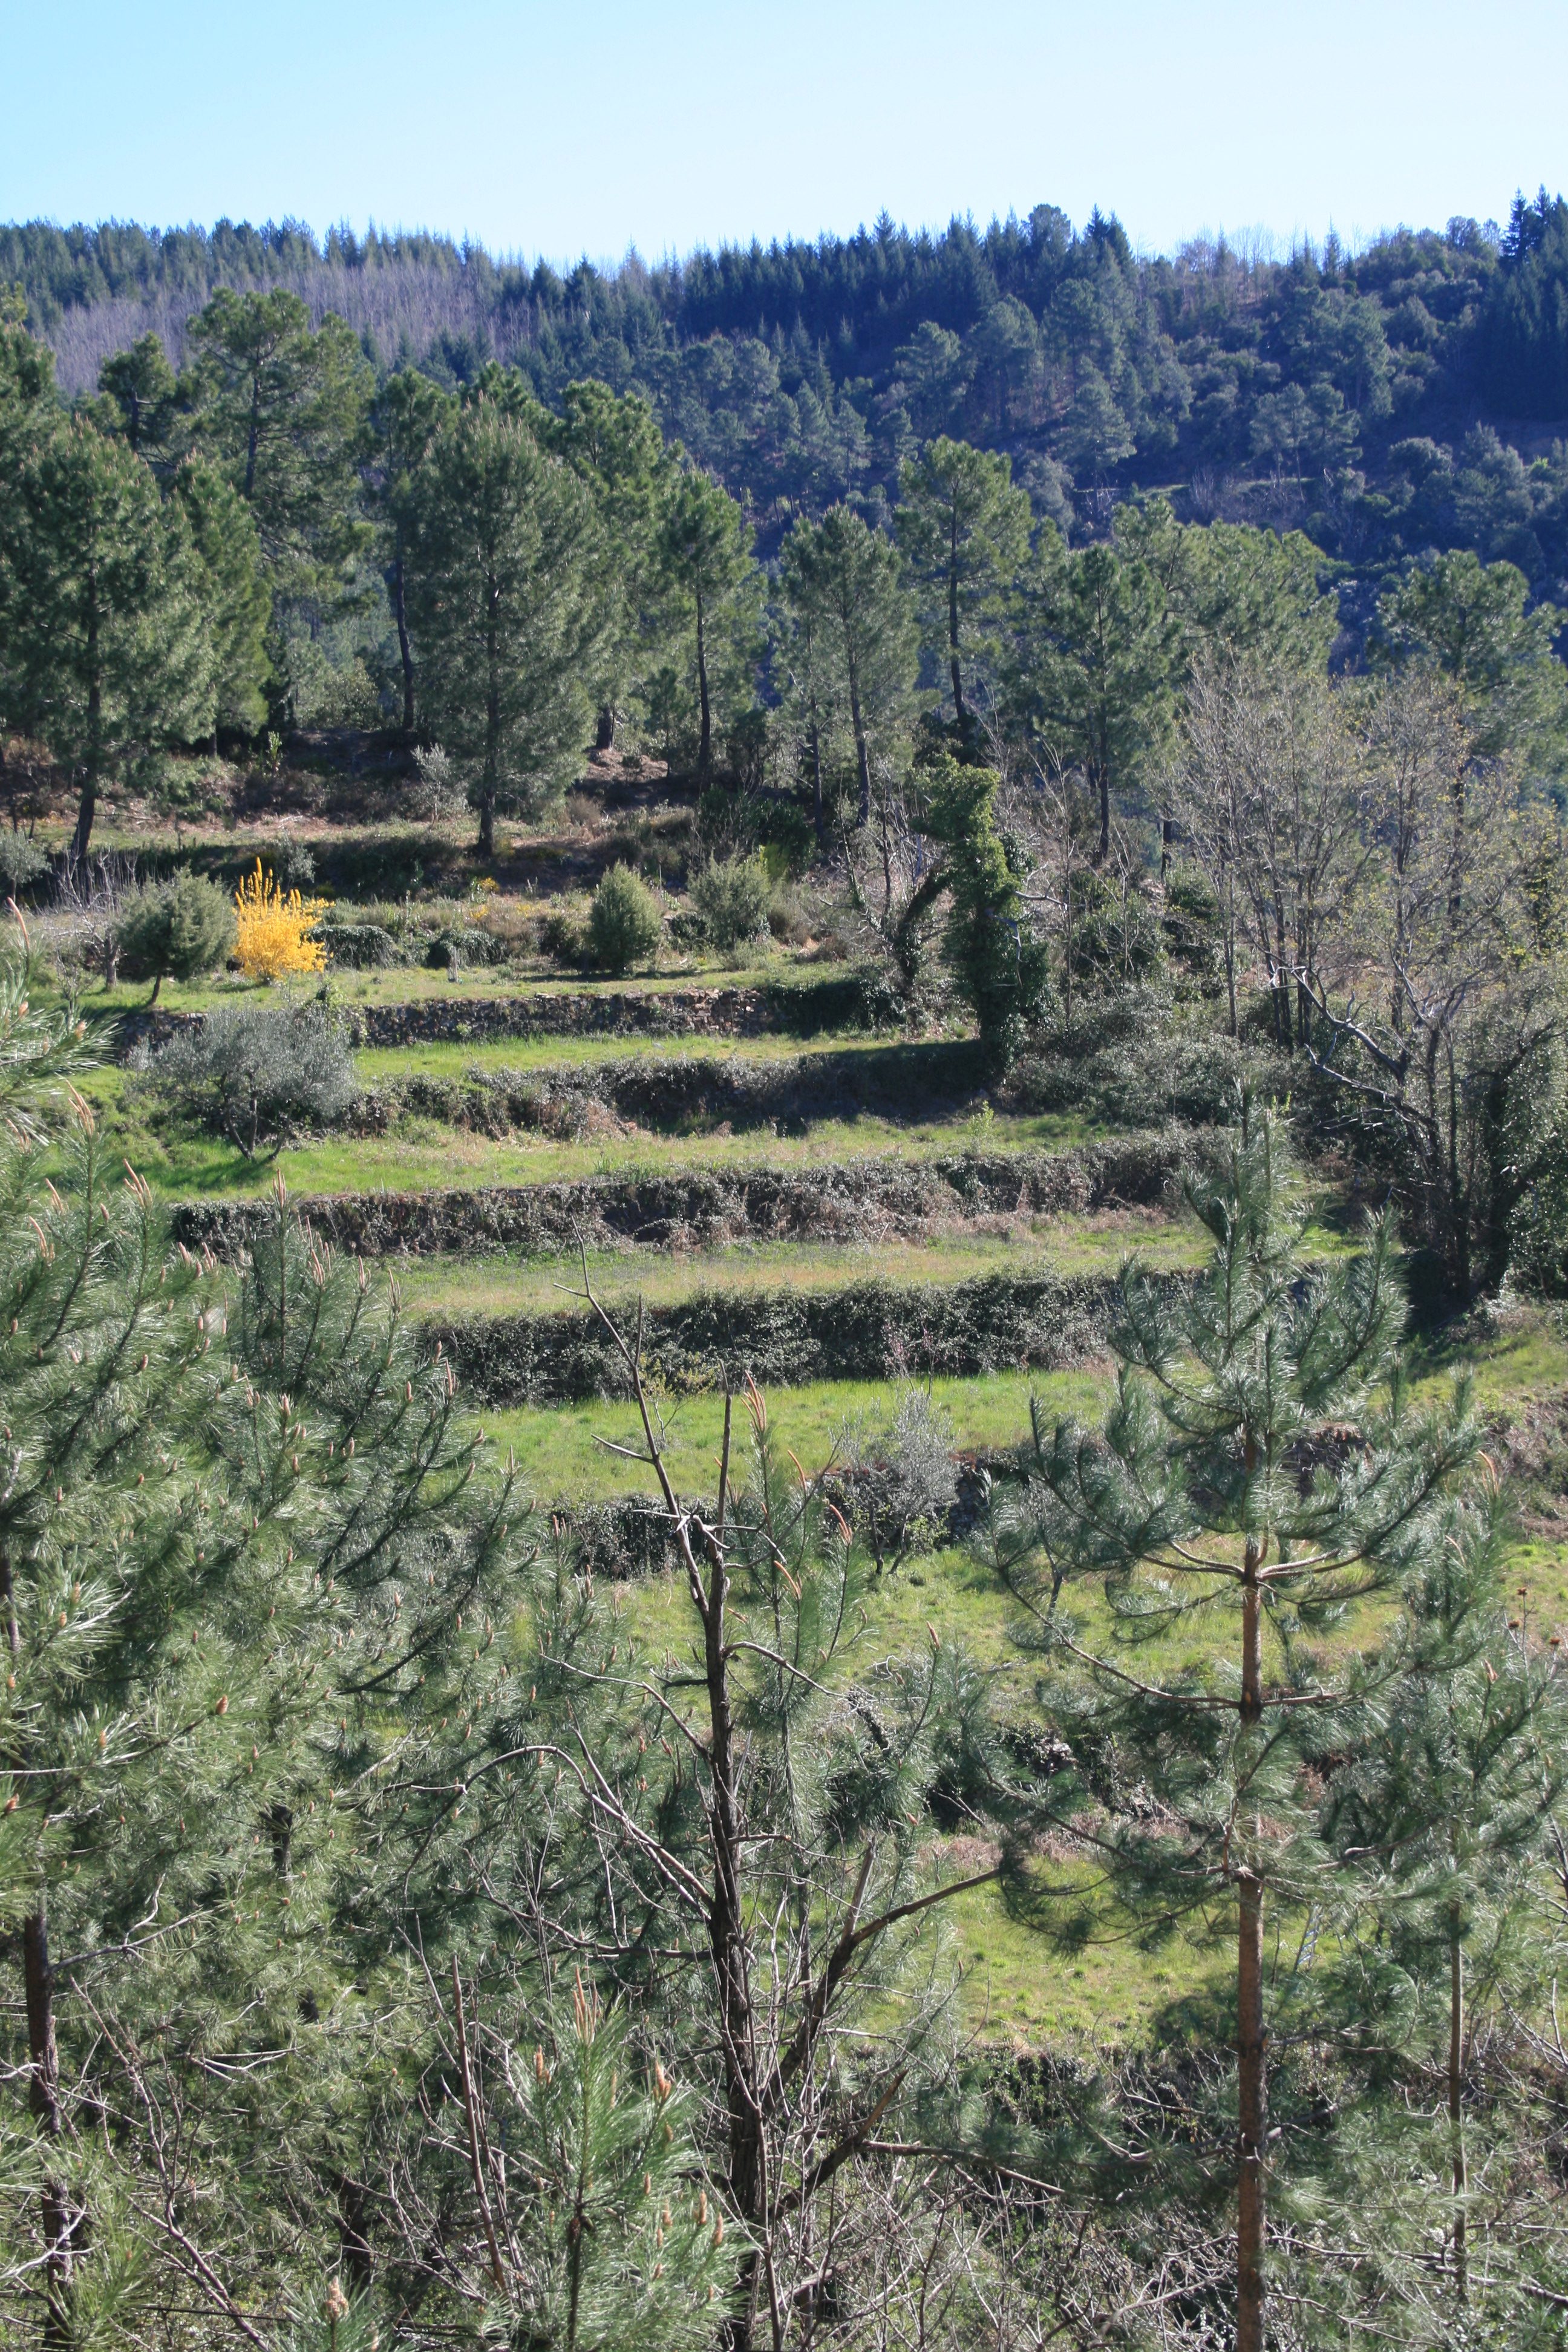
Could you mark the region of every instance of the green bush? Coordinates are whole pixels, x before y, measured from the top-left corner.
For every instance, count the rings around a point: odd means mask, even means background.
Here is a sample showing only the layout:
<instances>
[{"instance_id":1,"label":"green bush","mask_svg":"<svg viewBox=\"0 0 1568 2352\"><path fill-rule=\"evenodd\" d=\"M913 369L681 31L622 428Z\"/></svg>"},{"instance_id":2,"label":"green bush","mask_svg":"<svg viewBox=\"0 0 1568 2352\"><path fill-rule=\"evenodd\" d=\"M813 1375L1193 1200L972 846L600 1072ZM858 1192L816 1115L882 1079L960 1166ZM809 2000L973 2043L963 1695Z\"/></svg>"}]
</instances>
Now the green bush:
<instances>
[{"instance_id":1,"label":"green bush","mask_svg":"<svg viewBox=\"0 0 1568 2352\"><path fill-rule=\"evenodd\" d=\"M49 870L49 858L43 847L29 835L11 829L0 833L0 888L5 896L11 896L44 877Z\"/></svg>"},{"instance_id":2,"label":"green bush","mask_svg":"<svg viewBox=\"0 0 1568 2352\"><path fill-rule=\"evenodd\" d=\"M341 1027L323 1003L247 998L214 1008L199 1024L178 1034L147 1066L153 1083L183 1110L227 1138L248 1158L279 1146L288 1129L303 1125L330 1125L342 1118L356 1099L358 1087L352 1052Z\"/></svg>"},{"instance_id":3,"label":"green bush","mask_svg":"<svg viewBox=\"0 0 1568 2352\"><path fill-rule=\"evenodd\" d=\"M691 885L690 896L710 944L721 952L730 952L767 929L773 889L764 857L758 854L745 858L714 859L698 874Z\"/></svg>"},{"instance_id":4,"label":"green bush","mask_svg":"<svg viewBox=\"0 0 1568 2352\"><path fill-rule=\"evenodd\" d=\"M662 928L660 916L650 892L631 867L620 865L606 871L593 898L588 924L589 942L595 961L611 972L625 973L635 963L651 957L658 945Z\"/></svg>"},{"instance_id":5,"label":"green bush","mask_svg":"<svg viewBox=\"0 0 1568 2352\"><path fill-rule=\"evenodd\" d=\"M186 982L212 970L228 954L237 934L235 907L226 892L196 875L183 871L170 882L142 886L123 904L113 930L121 963L130 978L153 980L153 998L154 1002L165 976Z\"/></svg>"},{"instance_id":6,"label":"green bush","mask_svg":"<svg viewBox=\"0 0 1568 2352\"><path fill-rule=\"evenodd\" d=\"M427 968L455 971L470 967L486 967L506 961L510 951L506 942L492 936L478 925L445 928L427 941L422 960Z\"/></svg>"},{"instance_id":7,"label":"green bush","mask_svg":"<svg viewBox=\"0 0 1568 2352\"><path fill-rule=\"evenodd\" d=\"M334 966L346 969L376 969L400 966L407 961L403 949L386 928L373 921L344 921L329 916L319 928L318 935Z\"/></svg>"},{"instance_id":8,"label":"green bush","mask_svg":"<svg viewBox=\"0 0 1568 2352\"><path fill-rule=\"evenodd\" d=\"M555 910L544 918L540 927L540 943L542 952L556 961L564 964L579 964L584 961L586 948L582 928L564 910Z\"/></svg>"}]
</instances>

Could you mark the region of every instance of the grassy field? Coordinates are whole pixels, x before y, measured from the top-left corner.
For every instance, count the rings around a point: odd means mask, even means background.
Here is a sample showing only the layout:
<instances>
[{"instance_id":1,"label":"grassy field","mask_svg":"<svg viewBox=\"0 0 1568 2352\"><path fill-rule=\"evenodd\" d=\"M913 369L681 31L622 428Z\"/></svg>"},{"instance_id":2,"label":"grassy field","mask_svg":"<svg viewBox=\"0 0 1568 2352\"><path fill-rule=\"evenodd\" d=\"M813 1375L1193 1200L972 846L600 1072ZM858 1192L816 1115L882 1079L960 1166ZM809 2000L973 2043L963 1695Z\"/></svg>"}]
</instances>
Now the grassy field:
<instances>
[{"instance_id":1,"label":"grassy field","mask_svg":"<svg viewBox=\"0 0 1568 2352\"><path fill-rule=\"evenodd\" d=\"M970 1227L920 1241L847 1244L769 1243L675 1253L589 1252L585 1268L595 1293L614 1312L624 1313L640 1299L661 1306L703 1289L755 1290L787 1282L795 1287L826 1290L879 1277L902 1284L955 1283L991 1274L1064 1276L1113 1272L1131 1251L1160 1270L1194 1265L1200 1255L1201 1232L1194 1220L1164 1218L1152 1212L1108 1210L1083 1216L1022 1216L998 1222L999 1230L980 1233ZM471 1314L542 1313L580 1306L584 1265L578 1256L521 1259L428 1258L413 1261L397 1272L399 1287L413 1310L450 1319Z\"/></svg>"},{"instance_id":2,"label":"grassy field","mask_svg":"<svg viewBox=\"0 0 1568 2352\"><path fill-rule=\"evenodd\" d=\"M331 1135L284 1148L275 1158L247 1159L236 1146L204 1130L156 1121L148 1112L133 1075L106 1066L89 1076L81 1089L100 1109L116 1148L164 1198L261 1196L279 1171L295 1193L418 1190L445 1185L495 1186L575 1181L599 1175L627 1177L698 1164L707 1169L746 1167L764 1157L771 1167L806 1167L888 1152L931 1157L973 1146L990 1151L1058 1149L1084 1139L1093 1130L1068 1115L985 1115L955 1123L935 1116L908 1122L868 1115L820 1121L806 1133L774 1138L753 1127L736 1135L720 1129L695 1139L637 1130L562 1140L532 1130L494 1139L432 1119L407 1118L386 1136ZM389 1074L399 1056L379 1056Z\"/></svg>"}]
</instances>

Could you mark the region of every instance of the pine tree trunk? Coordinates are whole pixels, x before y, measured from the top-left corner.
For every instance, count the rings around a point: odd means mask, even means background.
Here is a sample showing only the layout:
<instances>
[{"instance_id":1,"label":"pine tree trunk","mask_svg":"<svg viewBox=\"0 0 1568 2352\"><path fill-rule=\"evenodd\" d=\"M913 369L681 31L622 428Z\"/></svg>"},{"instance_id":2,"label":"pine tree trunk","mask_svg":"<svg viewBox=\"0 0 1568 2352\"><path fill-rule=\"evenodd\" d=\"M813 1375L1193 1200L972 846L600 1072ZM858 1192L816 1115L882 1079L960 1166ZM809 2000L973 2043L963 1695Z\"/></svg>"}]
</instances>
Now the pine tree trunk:
<instances>
[{"instance_id":1,"label":"pine tree trunk","mask_svg":"<svg viewBox=\"0 0 1568 2352\"><path fill-rule=\"evenodd\" d=\"M948 578L949 630L951 678L956 724L961 736L965 731L966 715L962 688L959 653L957 513L955 505L952 511Z\"/></svg>"},{"instance_id":2,"label":"pine tree trunk","mask_svg":"<svg viewBox=\"0 0 1568 2352\"><path fill-rule=\"evenodd\" d=\"M1453 2256L1457 2293L1461 2303L1468 2294L1468 2254L1465 2202L1468 2187L1468 2169L1463 2125L1463 2067L1465 2022L1463 1955L1457 1906L1450 1915L1450 2010L1448 2063L1448 2106L1452 2155L1452 2181L1455 2204L1453 2237Z\"/></svg>"},{"instance_id":3,"label":"pine tree trunk","mask_svg":"<svg viewBox=\"0 0 1568 2352\"><path fill-rule=\"evenodd\" d=\"M1238 1870L1237 2024L1238 2092L1238 2191L1236 2352L1263 2352L1265 2287L1263 2267L1265 2224L1264 2160L1267 2138L1266 2068L1264 2028L1263 1883L1251 1865ZM1260 1545L1247 1543L1243 1575L1243 1646L1240 1720L1244 1728L1256 1729L1262 1720ZM1248 1440L1248 1468L1254 1465L1254 1448Z\"/></svg>"},{"instance_id":4,"label":"pine tree trunk","mask_svg":"<svg viewBox=\"0 0 1568 2352\"><path fill-rule=\"evenodd\" d=\"M406 622L405 566L400 550L396 561L395 573L395 611L404 688L403 703L403 729L405 736L413 737L416 722L415 675L412 649Z\"/></svg>"},{"instance_id":5,"label":"pine tree trunk","mask_svg":"<svg viewBox=\"0 0 1568 2352\"><path fill-rule=\"evenodd\" d=\"M487 698L485 754L479 800L479 829L477 853L482 857L489 859L494 853L494 824L500 765L500 657L496 620L497 591L492 582L487 600Z\"/></svg>"},{"instance_id":6,"label":"pine tree trunk","mask_svg":"<svg viewBox=\"0 0 1568 2352\"><path fill-rule=\"evenodd\" d=\"M810 730L814 802L814 821L818 848L826 848L826 844L822 770L819 732L814 702Z\"/></svg>"},{"instance_id":7,"label":"pine tree trunk","mask_svg":"<svg viewBox=\"0 0 1568 2352\"><path fill-rule=\"evenodd\" d=\"M58 2048L54 2012L54 1977L48 1955L46 1905L40 1892L37 1908L23 1921L23 1975L29 2051L28 2102L42 2140L57 2146L62 2136ZM46 2152L39 2212L45 2252L44 2273L45 2315L42 2341L48 2347L68 2347L70 2340L71 2222L66 2190ZM0 1600L5 1652L14 1664L21 1653L21 1635L9 1555L0 1544Z\"/></svg>"},{"instance_id":8,"label":"pine tree trunk","mask_svg":"<svg viewBox=\"0 0 1568 2352\"><path fill-rule=\"evenodd\" d=\"M600 707L596 719L595 749L602 753L611 751L615 746L616 716L614 705L607 703Z\"/></svg>"},{"instance_id":9,"label":"pine tree trunk","mask_svg":"<svg viewBox=\"0 0 1568 2352\"><path fill-rule=\"evenodd\" d=\"M96 579L89 573L86 614L86 660L89 680L87 719L87 749L79 809L70 852L71 864L80 864L87 857L95 814L97 787L101 770L103 746L102 688L99 657L100 632Z\"/></svg>"},{"instance_id":10,"label":"pine tree trunk","mask_svg":"<svg viewBox=\"0 0 1568 2352\"><path fill-rule=\"evenodd\" d=\"M760 2087L754 2077L748 1957L742 1891L742 1829L735 1774L733 1724L729 1687L725 1606L729 1582L722 1551L717 1541L710 1545L707 1605L703 1612L710 1781L709 1821L714 1866L709 1924L710 1948L715 1973L726 2096L729 2186L736 2205L760 2241L766 2228L766 2160ZM758 2256L752 2255L751 2266L753 2292L742 2314L731 2320L723 2338L728 2352L751 2352Z\"/></svg>"},{"instance_id":11,"label":"pine tree trunk","mask_svg":"<svg viewBox=\"0 0 1568 2352\"><path fill-rule=\"evenodd\" d=\"M37 1909L25 1919L23 1928L24 1979L30 2061L29 2105L41 2138L46 2144L40 2208L44 2252L44 2345L52 2349L70 2346L72 2224L66 2188L58 2172L58 2148L63 2134L54 2002L54 1978L48 1953L46 1909L41 1895Z\"/></svg>"},{"instance_id":12,"label":"pine tree trunk","mask_svg":"<svg viewBox=\"0 0 1568 2352\"><path fill-rule=\"evenodd\" d=\"M705 618L701 592L699 588L696 598L696 646L700 702L700 738L698 761L699 772L705 777L710 771L711 756L711 712L705 644Z\"/></svg>"},{"instance_id":13,"label":"pine tree trunk","mask_svg":"<svg viewBox=\"0 0 1568 2352\"><path fill-rule=\"evenodd\" d=\"M856 746L860 821L863 825L868 822L870 812L870 783L868 745L862 719L856 667L851 659L847 673L853 731Z\"/></svg>"}]
</instances>

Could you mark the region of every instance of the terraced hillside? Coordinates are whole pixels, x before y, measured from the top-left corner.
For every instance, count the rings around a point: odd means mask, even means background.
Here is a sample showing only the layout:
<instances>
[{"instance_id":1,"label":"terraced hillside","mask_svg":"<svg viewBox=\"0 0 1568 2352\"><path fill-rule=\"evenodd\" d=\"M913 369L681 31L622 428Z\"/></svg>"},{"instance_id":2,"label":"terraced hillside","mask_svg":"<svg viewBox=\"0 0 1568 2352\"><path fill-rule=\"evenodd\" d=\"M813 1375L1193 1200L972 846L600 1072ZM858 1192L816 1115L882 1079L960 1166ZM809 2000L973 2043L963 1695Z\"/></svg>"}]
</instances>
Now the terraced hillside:
<instances>
[{"instance_id":1,"label":"terraced hillside","mask_svg":"<svg viewBox=\"0 0 1568 2352\"><path fill-rule=\"evenodd\" d=\"M788 1444L805 1465L837 1463L843 1509L864 1519L898 1450L900 1399L911 1395L955 1463L875 1591L860 1648L890 1659L932 1640L959 1639L993 1672L1020 1680L1006 1597L966 1549L989 1470L1009 1460L1037 1396L1050 1412L1092 1412L1102 1392L1119 1266L1134 1251L1169 1285L1185 1281L1202 1259L1204 1237L1181 1202L1181 1178L1212 1149L1213 1130L1188 1117L1129 1128L1097 1101L1041 1112L979 1079L975 1040L954 1017L917 1037L847 1024L844 982L776 954L739 982L724 972L565 986L537 971L479 987L410 971L346 975L332 984L354 1034L359 1097L341 1120L259 1159L149 1107L145 1080L120 1064L99 1071L90 1088L139 1167L169 1199L184 1242L237 1261L279 1175L320 1241L380 1266L449 1360L493 1441L513 1451L542 1513L574 1528L598 1572L620 1579L644 1628L679 1646L690 1641L651 1481L622 1450L635 1435L626 1378L603 1318L637 1332L674 1477L694 1496L714 1488L724 1388L756 1380ZM971 2026L1008 2042L1070 2031L1119 2041L1202 1988L1168 1952L1143 1959L1117 1941L1053 1964L989 1887L952 1906ZM1567 1349L1544 1314L1521 1314L1484 1338L1482 1383L1542 1506L1518 1543L1519 1570L1538 1621L1568 1623L1568 1568L1552 1497ZM1323 1178L1311 1244L1325 1255L1353 1245L1354 1206ZM226 1002L223 985L168 994L163 1034Z\"/></svg>"}]
</instances>

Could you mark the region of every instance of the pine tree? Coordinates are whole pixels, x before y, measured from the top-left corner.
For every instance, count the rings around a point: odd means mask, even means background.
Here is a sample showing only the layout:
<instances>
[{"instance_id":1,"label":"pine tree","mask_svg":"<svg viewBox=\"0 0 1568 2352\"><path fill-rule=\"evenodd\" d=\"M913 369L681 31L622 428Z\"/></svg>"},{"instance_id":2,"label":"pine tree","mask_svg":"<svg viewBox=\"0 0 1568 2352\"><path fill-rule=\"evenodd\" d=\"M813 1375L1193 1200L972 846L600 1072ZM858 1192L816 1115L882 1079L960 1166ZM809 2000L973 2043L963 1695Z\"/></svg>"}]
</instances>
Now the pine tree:
<instances>
[{"instance_id":1,"label":"pine tree","mask_svg":"<svg viewBox=\"0 0 1568 2352\"><path fill-rule=\"evenodd\" d=\"M195 357L186 394L193 407L195 444L216 458L255 516L265 560L279 593L294 595L330 586L363 544L363 528L357 518L357 466L364 452L366 413L373 385L370 367L351 330L331 314L313 331L304 301L286 289L244 293L221 287L187 329Z\"/></svg>"},{"instance_id":2,"label":"pine tree","mask_svg":"<svg viewBox=\"0 0 1568 2352\"><path fill-rule=\"evenodd\" d=\"M599 526L597 592L607 610L595 743L600 751L613 748L618 712L641 687L653 650L652 626L658 603L658 531L666 502L675 487L675 472L648 401L639 394L616 394L602 383L585 381L566 385L560 419L550 418L544 426L549 445L584 481L593 500Z\"/></svg>"},{"instance_id":3,"label":"pine tree","mask_svg":"<svg viewBox=\"0 0 1568 2352\"><path fill-rule=\"evenodd\" d=\"M239 1280L170 1247L147 1187L122 1173L79 1104L70 1139L52 1143L34 1105L82 1052L74 1024L30 1015L19 961L0 993L9 1125L0 1150L0 1360L5 1477L0 1506L0 1624L6 1661L0 1706L0 1921L19 1945L27 2042L13 2075L33 2118L33 2261L11 2280L41 2305L43 2341L64 2346L137 2274L170 2265L220 2311L233 2297L179 2226L158 2116L179 2116L184 2172L205 2181L205 2232L219 2234L230 2273L288 2275L290 2232L272 2226L324 2139L326 2169L351 2097L322 2112L319 2062L291 2049L301 2021L385 1962L416 1853L442 1848L451 1786L429 1771L444 1743L402 1718L439 1701L442 1725L497 1686L492 1594L524 1528L507 1481L479 1477L480 1439L459 1420L449 1367L430 1361L389 1300L278 1210ZM244 2042L265 2013L276 2042L265 2101L296 2108L297 2138L279 2143L260 2105L242 2129L238 2089L203 2056ZM98 2110L121 2118L121 2140L100 2148L81 2121ZM411 1749L415 1786L390 1792ZM464 1612L491 1633L464 1639ZM447 1932L431 1912L428 1948Z\"/></svg>"},{"instance_id":4,"label":"pine tree","mask_svg":"<svg viewBox=\"0 0 1568 2352\"><path fill-rule=\"evenodd\" d=\"M180 467L173 484L173 506L188 528L188 544L178 551L184 580L200 617L201 677L192 731L212 737L215 749L220 726L254 736L267 718L265 689L270 674L266 638L270 602L254 518L227 480L210 463L192 458Z\"/></svg>"},{"instance_id":5,"label":"pine tree","mask_svg":"<svg viewBox=\"0 0 1568 2352\"><path fill-rule=\"evenodd\" d=\"M742 510L729 493L699 468L689 465L678 477L664 499L657 542L658 574L667 612L680 636L689 632L698 718L696 764L699 774L706 779L711 769L717 679L736 656L745 659L760 599L760 583Z\"/></svg>"},{"instance_id":6,"label":"pine tree","mask_svg":"<svg viewBox=\"0 0 1568 2352\"><path fill-rule=\"evenodd\" d=\"M862 824L870 820L873 750L888 754L893 733L913 698L917 656L915 617L896 548L842 503L831 509L820 523L796 522L782 551L781 572L785 595L800 626L814 642L826 634L847 709L854 745Z\"/></svg>"},{"instance_id":7,"label":"pine tree","mask_svg":"<svg viewBox=\"0 0 1568 2352\"><path fill-rule=\"evenodd\" d=\"M1378 1739L1328 1780L1322 1834L1363 1881L1342 1937L1345 2004L1373 2067L1394 2047L1439 2080L1443 2158L1424 2168L1401 2150L1405 2192L1426 2169L1437 2203L1447 2181L1446 2265L1459 2305L1470 2300L1468 2109L1476 2021L1514 2004L1528 2011L1538 1993L1547 1840L1568 1791L1568 1699L1555 1648L1532 1645L1524 1614L1506 1615L1502 1587L1510 1528L1496 1503L1457 1508L1405 1590L1405 1609L1382 1661L1392 1696ZM1367 2238L1383 2216L1375 2170L1385 2153L1377 2132L1366 2134L1373 2163L1356 2198L1357 2217ZM1492 2255L1478 2296L1499 2312L1517 2282L1510 2263ZM1395 2273L1411 2260L1411 2215L1401 2213L1386 2261Z\"/></svg>"},{"instance_id":8,"label":"pine tree","mask_svg":"<svg viewBox=\"0 0 1568 2352\"><path fill-rule=\"evenodd\" d=\"M100 786L123 757L153 742L191 739L199 725L203 659L200 612L191 593L178 527L163 507L149 467L121 443L107 440L89 421L78 420L48 435L23 469L12 549L14 620L27 719L57 757L79 780L79 801L70 855L79 860L88 854Z\"/></svg>"},{"instance_id":9,"label":"pine tree","mask_svg":"<svg viewBox=\"0 0 1568 2352\"><path fill-rule=\"evenodd\" d=\"M469 776L469 797L479 813L480 855L493 854L497 810L533 808L574 778L585 738L590 686L605 622L595 595L595 525L589 496L567 467L542 450L527 425L484 398L460 409L437 437L416 478L409 603L416 656L423 667L425 721Z\"/></svg>"},{"instance_id":10,"label":"pine tree","mask_svg":"<svg viewBox=\"0 0 1568 2352\"><path fill-rule=\"evenodd\" d=\"M483 2192L495 2337L554 2352L697 2352L714 2345L727 2318L747 2242L706 2175L695 2139L700 2107L692 2084L678 2085L657 2057L647 2062L637 2049L626 2011L604 2005L577 1972L570 1997L543 2012L532 2053L507 2048L502 2063L510 2095L493 2128L504 2130L509 2159L505 2173L487 2163L458 1980L454 1979L454 2007L474 2179Z\"/></svg>"},{"instance_id":11,"label":"pine tree","mask_svg":"<svg viewBox=\"0 0 1568 2352\"><path fill-rule=\"evenodd\" d=\"M416 519L416 477L451 413L452 402L430 379L405 366L392 376L381 390L370 414L375 453L370 477L372 510L379 528L382 561L397 635L403 686L403 728L411 736L416 726L416 673L408 614L409 556Z\"/></svg>"},{"instance_id":12,"label":"pine tree","mask_svg":"<svg viewBox=\"0 0 1568 2352\"><path fill-rule=\"evenodd\" d=\"M1009 459L942 436L905 465L900 475L900 500L895 518L899 543L914 577L926 587L922 628L925 648L949 675L956 726L962 740L973 719L973 671L994 663L1004 611L1029 551L1030 509L1027 494L1012 485Z\"/></svg>"},{"instance_id":13,"label":"pine tree","mask_svg":"<svg viewBox=\"0 0 1568 2352\"><path fill-rule=\"evenodd\" d=\"M1279 1119L1247 1102L1215 1183L1192 1185L1187 1197L1214 1243L1209 1268L1185 1296L1129 1265L1122 1276L1117 1399L1097 1432L1034 1415L1028 1477L997 1502L992 1555L1061 1664L1046 1690L1052 1719L1073 1748L1082 1795L1140 1783L1146 1819L1113 1805L1092 1846L1136 1918L1235 1938L1237 2076L1236 2324L1237 2352L1261 2352L1266 2326L1265 2210L1269 2168L1263 1947L1267 1909L1310 1906L1331 1878L1334 1860L1317 1833L1308 1768L1368 1736L1378 1676L1371 1668L1331 1684L1310 1638L1429 1562L1445 1532L1441 1498L1468 1474L1481 1440L1464 1381L1444 1409L1416 1410L1398 1350L1404 1303L1386 1220L1357 1256L1319 1270L1302 1254L1302 1218ZM1101 1579L1113 1642L1095 1647L1070 1612L1076 1586ZM1235 1651L1202 1666L1182 1659L1197 1629L1218 1619L1235 1626Z\"/></svg>"},{"instance_id":14,"label":"pine tree","mask_svg":"<svg viewBox=\"0 0 1568 2352\"><path fill-rule=\"evenodd\" d=\"M1103 866L1109 857L1114 793L1157 754L1172 718L1170 658L1174 623L1155 575L1143 562L1104 544L1065 551L1052 532L1043 534L1020 631L1022 711L1051 769L1080 769L1098 802L1100 824L1096 862Z\"/></svg>"}]
</instances>

